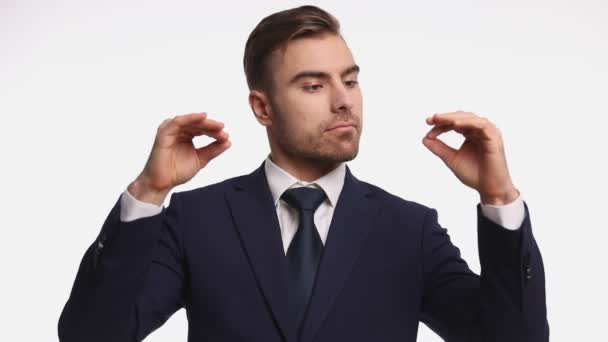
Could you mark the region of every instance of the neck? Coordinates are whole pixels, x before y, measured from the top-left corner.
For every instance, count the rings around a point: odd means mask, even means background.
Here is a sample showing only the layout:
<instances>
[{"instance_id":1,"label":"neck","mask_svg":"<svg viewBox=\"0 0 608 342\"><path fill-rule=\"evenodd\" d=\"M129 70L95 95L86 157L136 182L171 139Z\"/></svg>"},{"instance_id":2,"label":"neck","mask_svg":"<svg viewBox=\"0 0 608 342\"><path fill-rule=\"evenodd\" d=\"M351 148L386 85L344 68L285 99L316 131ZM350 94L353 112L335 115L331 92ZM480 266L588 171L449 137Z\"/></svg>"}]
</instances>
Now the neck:
<instances>
[{"instance_id":1,"label":"neck","mask_svg":"<svg viewBox=\"0 0 608 342\"><path fill-rule=\"evenodd\" d=\"M275 164L296 178L303 181L310 182L314 181L338 167L342 162L323 163L316 161L306 160L294 158L290 158L282 154L272 150L270 158Z\"/></svg>"}]
</instances>

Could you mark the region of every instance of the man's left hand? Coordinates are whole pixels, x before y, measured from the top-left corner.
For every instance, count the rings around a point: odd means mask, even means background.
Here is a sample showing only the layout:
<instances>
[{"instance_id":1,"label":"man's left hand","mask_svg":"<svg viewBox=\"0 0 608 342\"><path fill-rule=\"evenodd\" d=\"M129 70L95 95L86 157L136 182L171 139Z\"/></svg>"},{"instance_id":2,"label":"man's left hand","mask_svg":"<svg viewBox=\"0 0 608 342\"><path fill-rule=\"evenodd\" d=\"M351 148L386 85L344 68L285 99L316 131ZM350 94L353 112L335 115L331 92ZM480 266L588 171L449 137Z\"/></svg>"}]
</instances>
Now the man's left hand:
<instances>
[{"instance_id":1,"label":"man's left hand","mask_svg":"<svg viewBox=\"0 0 608 342\"><path fill-rule=\"evenodd\" d=\"M444 162L462 183L478 191L482 204L503 205L512 202L519 196L519 192L513 184L508 171L501 132L494 124L487 119L470 112L457 111L446 113L437 113L426 119L427 124L434 126L422 140L423 144ZM440 134L453 130L466 138L458 150L447 145L437 138Z\"/></svg>"}]
</instances>

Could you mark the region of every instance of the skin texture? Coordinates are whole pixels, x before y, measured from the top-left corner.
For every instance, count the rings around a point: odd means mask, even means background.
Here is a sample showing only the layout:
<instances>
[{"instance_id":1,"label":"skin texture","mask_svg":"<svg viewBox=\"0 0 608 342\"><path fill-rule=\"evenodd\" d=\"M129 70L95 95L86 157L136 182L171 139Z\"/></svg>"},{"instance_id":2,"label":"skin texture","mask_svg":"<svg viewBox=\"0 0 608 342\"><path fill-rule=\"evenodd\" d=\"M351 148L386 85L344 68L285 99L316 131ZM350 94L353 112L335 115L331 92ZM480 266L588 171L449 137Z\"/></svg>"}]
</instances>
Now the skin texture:
<instances>
[{"instance_id":1,"label":"skin texture","mask_svg":"<svg viewBox=\"0 0 608 342\"><path fill-rule=\"evenodd\" d=\"M266 128L273 162L300 180L313 181L337 167L340 163L354 159L357 155L363 126L361 89L358 80L358 68L346 43L340 36L328 33L311 37L299 38L272 52L268 65L272 83L269 89L252 89L248 99L256 120ZM437 113L425 119L432 128L422 140L423 145L440 158L461 182L478 191L482 204L503 205L512 202L520 195L513 183L508 170L501 133L491 121L472 112L457 111L446 113ZM173 187L188 181L210 161L228 149L231 145L223 123L208 118L206 113L194 113L165 120L159 127L154 145L144 169L127 190L139 200L160 205ZM457 150L438 139L439 135L452 130L464 136L465 140ZM197 150L191 141L197 135L207 135L217 140ZM342 123L347 123L350 127L330 129ZM304 77L293 78L304 73Z\"/></svg>"}]
</instances>

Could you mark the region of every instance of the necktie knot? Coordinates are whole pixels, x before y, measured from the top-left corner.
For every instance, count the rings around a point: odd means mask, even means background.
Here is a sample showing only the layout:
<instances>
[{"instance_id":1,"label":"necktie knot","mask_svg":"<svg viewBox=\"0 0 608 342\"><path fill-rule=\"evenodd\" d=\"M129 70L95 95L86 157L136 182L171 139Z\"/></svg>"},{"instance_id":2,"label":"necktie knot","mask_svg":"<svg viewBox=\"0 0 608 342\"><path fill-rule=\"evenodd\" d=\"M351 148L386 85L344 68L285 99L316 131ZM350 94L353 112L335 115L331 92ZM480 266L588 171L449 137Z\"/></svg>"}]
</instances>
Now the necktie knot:
<instances>
[{"instance_id":1,"label":"necktie knot","mask_svg":"<svg viewBox=\"0 0 608 342\"><path fill-rule=\"evenodd\" d=\"M314 212L321 204L325 200L326 196L323 190L307 187L299 187L286 190L282 195L281 198L287 202L290 206L299 210L311 210Z\"/></svg>"}]
</instances>

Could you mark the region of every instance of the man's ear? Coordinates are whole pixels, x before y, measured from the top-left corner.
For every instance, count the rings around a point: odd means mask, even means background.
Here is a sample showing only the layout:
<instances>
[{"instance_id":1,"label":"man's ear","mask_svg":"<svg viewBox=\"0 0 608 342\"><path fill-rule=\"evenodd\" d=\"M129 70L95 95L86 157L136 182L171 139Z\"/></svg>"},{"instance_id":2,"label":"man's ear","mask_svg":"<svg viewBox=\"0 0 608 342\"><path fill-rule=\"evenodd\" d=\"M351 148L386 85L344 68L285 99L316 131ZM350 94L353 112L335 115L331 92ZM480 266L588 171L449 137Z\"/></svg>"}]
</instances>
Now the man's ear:
<instances>
[{"instance_id":1,"label":"man's ear","mask_svg":"<svg viewBox=\"0 0 608 342\"><path fill-rule=\"evenodd\" d=\"M272 125L272 115L273 115L269 100L265 92L257 90L251 90L248 97L250 106L258 122L262 125L267 127Z\"/></svg>"}]
</instances>

